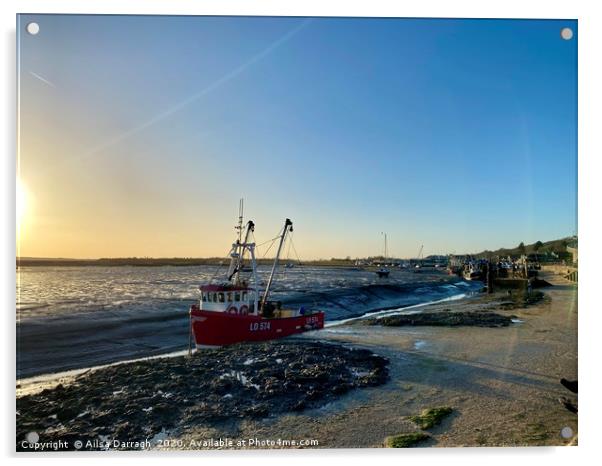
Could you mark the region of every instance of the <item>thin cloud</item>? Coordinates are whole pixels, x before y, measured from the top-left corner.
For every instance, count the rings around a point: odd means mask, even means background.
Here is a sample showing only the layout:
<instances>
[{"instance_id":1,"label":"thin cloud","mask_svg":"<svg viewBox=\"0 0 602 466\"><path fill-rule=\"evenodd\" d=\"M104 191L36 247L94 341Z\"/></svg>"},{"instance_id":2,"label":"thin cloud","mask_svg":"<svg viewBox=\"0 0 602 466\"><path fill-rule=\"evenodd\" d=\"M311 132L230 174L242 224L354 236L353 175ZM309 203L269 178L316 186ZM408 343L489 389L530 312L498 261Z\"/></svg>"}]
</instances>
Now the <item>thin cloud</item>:
<instances>
[{"instance_id":1,"label":"thin cloud","mask_svg":"<svg viewBox=\"0 0 602 466\"><path fill-rule=\"evenodd\" d=\"M141 131L165 119L215 90L241 74L249 67L263 59L272 52L290 39L311 22L311 19L306 19L267 47L205 88L185 99L148 120L122 133L94 148L82 156L82 158L87 158L107 148L116 144Z\"/></svg>"},{"instance_id":2,"label":"thin cloud","mask_svg":"<svg viewBox=\"0 0 602 466\"><path fill-rule=\"evenodd\" d=\"M56 88L56 86L55 84L36 73L32 71L29 71L30 74L37 79L50 86L54 88Z\"/></svg>"}]
</instances>

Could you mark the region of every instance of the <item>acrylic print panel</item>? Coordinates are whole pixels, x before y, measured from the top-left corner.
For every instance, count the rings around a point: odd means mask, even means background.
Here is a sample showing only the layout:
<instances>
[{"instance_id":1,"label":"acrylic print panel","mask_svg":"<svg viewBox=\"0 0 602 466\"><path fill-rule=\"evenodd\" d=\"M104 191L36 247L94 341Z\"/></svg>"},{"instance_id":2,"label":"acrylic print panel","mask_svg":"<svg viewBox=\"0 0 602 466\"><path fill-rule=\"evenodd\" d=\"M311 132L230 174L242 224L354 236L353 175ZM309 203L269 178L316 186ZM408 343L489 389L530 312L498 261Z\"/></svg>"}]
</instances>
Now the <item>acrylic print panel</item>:
<instances>
[{"instance_id":1,"label":"acrylic print panel","mask_svg":"<svg viewBox=\"0 0 602 466\"><path fill-rule=\"evenodd\" d=\"M575 445L577 441L577 303L576 168L577 22L573 20L514 20L47 15L18 15L18 94L17 397L16 446L18 451L81 450L336 448Z\"/></svg>"}]
</instances>

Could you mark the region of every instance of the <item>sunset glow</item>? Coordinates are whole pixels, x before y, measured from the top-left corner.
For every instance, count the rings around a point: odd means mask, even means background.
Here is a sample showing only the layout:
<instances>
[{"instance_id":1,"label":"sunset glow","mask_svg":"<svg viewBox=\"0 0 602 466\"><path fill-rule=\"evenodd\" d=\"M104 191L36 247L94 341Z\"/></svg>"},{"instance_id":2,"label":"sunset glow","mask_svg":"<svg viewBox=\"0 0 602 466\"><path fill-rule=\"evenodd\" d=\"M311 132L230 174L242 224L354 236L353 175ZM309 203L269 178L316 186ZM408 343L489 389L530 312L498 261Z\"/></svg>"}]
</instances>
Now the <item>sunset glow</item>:
<instances>
[{"instance_id":1,"label":"sunset glow","mask_svg":"<svg viewBox=\"0 0 602 466\"><path fill-rule=\"evenodd\" d=\"M27 219L29 198L27 189L20 179L17 179L16 186L16 216L17 232L19 236L24 230Z\"/></svg>"}]
</instances>

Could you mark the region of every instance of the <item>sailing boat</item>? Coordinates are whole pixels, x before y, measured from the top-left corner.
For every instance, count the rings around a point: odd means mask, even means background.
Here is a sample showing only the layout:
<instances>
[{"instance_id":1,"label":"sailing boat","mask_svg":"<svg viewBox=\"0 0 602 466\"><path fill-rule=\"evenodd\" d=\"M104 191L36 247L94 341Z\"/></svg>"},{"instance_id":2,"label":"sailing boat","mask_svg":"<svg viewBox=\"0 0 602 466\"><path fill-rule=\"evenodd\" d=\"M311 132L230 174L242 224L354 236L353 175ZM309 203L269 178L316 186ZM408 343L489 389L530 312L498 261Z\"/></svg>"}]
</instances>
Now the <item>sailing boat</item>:
<instances>
[{"instance_id":1,"label":"sailing boat","mask_svg":"<svg viewBox=\"0 0 602 466\"><path fill-rule=\"evenodd\" d=\"M386 233L382 233L384 234L384 263L379 269L375 271L379 278L385 278L389 276L390 272L390 271L387 267L387 237Z\"/></svg>"},{"instance_id":2,"label":"sailing boat","mask_svg":"<svg viewBox=\"0 0 602 466\"><path fill-rule=\"evenodd\" d=\"M255 243L249 241L256 225L251 220L243 228L242 203L238 227L238 237L230 251L230 263L225 282L217 284L200 285L201 296L198 303L190 306L190 332L197 348L228 345L242 342L271 340L324 327L324 312L306 310L302 307L295 310L281 308L281 303L269 300L270 292L279 263L280 255L287 237L293 230L293 224L290 219L286 219L282 232L279 236L279 245L264 292L259 290L255 252ZM244 271L244 261L247 252L250 258L252 285L243 279L240 273Z\"/></svg>"},{"instance_id":3,"label":"sailing boat","mask_svg":"<svg viewBox=\"0 0 602 466\"><path fill-rule=\"evenodd\" d=\"M421 245L420 249L419 249L417 262L414 267L414 272L416 273L420 273L421 271L423 255L423 245Z\"/></svg>"}]
</instances>

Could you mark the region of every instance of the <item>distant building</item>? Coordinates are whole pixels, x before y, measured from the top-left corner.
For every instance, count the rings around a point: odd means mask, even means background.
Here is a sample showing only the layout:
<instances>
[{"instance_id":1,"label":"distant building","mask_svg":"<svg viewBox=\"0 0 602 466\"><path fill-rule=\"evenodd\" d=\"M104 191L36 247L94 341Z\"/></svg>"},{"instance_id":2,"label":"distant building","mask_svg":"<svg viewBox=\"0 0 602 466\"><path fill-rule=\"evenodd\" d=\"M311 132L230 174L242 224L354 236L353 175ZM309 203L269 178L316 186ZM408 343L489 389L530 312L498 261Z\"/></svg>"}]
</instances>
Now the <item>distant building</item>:
<instances>
[{"instance_id":1,"label":"distant building","mask_svg":"<svg viewBox=\"0 0 602 466\"><path fill-rule=\"evenodd\" d=\"M568 244L566 249L568 253L572 254L572 263L576 266L578 263L578 243L576 238L574 241L572 241Z\"/></svg>"},{"instance_id":2,"label":"distant building","mask_svg":"<svg viewBox=\"0 0 602 466\"><path fill-rule=\"evenodd\" d=\"M571 253L572 257L572 261L574 265L577 265L578 263L578 247L574 246L576 247L567 246L567 252Z\"/></svg>"}]
</instances>

